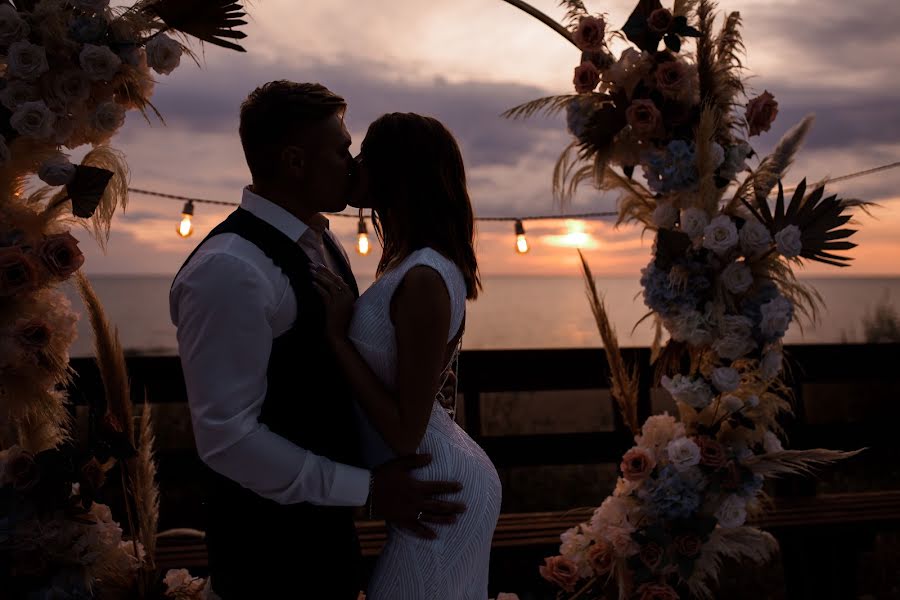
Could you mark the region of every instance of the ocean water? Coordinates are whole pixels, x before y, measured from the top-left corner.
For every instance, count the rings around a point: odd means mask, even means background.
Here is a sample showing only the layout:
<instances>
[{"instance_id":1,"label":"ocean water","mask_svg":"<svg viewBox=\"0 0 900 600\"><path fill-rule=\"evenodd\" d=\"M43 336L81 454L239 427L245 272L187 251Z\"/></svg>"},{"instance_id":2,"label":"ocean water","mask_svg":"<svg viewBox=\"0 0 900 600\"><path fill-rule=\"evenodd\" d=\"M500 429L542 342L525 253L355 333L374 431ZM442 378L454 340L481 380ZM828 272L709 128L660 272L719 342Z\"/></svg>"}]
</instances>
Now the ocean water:
<instances>
[{"instance_id":1,"label":"ocean water","mask_svg":"<svg viewBox=\"0 0 900 600\"><path fill-rule=\"evenodd\" d=\"M601 345L580 277L556 277L485 276L483 294L468 307L467 328L463 344L465 349L508 349L597 347ZM93 276L91 280L111 321L117 327L125 352L140 354L173 355L177 353L175 330L169 319L168 296L171 277ZM889 304L900 314L900 278L832 278L805 280L819 291L826 305L817 324L803 326L803 331L795 322L785 338L788 343L833 343L865 341L863 321L874 312L879 304ZM647 311L640 296L640 285L636 278L598 279L598 287L603 292L622 346L649 346L654 336L648 321L632 331L635 324ZM72 356L91 356L92 337L86 318L79 320L79 336L72 349ZM83 306L75 289L66 289L76 309L83 312ZM361 291L371 284L371 280L360 279Z\"/></svg>"}]
</instances>

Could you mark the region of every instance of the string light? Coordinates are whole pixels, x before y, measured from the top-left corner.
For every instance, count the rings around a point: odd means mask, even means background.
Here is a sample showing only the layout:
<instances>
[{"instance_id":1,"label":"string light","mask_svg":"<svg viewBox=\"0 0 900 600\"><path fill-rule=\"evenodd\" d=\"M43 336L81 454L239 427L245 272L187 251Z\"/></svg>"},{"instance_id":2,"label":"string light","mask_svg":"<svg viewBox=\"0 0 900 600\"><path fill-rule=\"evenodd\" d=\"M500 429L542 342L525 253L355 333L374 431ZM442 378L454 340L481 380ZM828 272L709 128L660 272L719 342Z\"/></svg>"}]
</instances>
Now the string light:
<instances>
[{"instance_id":1,"label":"string light","mask_svg":"<svg viewBox=\"0 0 900 600\"><path fill-rule=\"evenodd\" d=\"M525 234L524 224L523 224L522 220L515 220L516 248L517 253L522 254L529 252L529 246Z\"/></svg>"},{"instance_id":2,"label":"string light","mask_svg":"<svg viewBox=\"0 0 900 600\"><path fill-rule=\"evenodd\" d=\"M360 216L358 226L358 236L357 251L359 254L364 256L369 254L370 250L370 243L368 237L367 226L365 220L361 214Z\"/></svg>"},{"instance_id":3,"label":"string light","mask_svg":"<svg viewBox=\"0 0 900 600\"><path fill-rule=\"evenodd\" d=\"M179 236L183 238L189 237L193 232L192 218L194 213L193 201L189 200L185 204L182 211L182 218L180 223L176 230Z\"/></svg>"},{"instance_id":4,"label":"string light","mask_svg":"<svg viewBox=\"0 0 900 600\"><path fill-rule=\"evenodd\" d=\"M518 254L526 254L530 249L525 233L524 222L542 220L581 220L615 217L619 214L614 211L562 215L556 214L519 216L475 217L475 221L514 222L514 229L516 237L515 249ZM184 239L193 233L192 219L194 212L193 203L200 203L224 206L239 206L240 203L197 198L192 198L149 190L129 188L129 192L144 195L185 201L181 222L175 231ZM835 183L866 176L900 167L900 160L869 169L819 181L815 185ZM562 237L570 247L585 247L590 240L590 236L581 225L573 227L573 223L569 223L569 234ZM372 250L364 218L360 214L358 229L357 252L362 255L367 255ZM357 218L354 214L335 213L328 216L342 218ZM791 192L794 188L785 188L785 192Z\"/></svg>"}]
</instances>

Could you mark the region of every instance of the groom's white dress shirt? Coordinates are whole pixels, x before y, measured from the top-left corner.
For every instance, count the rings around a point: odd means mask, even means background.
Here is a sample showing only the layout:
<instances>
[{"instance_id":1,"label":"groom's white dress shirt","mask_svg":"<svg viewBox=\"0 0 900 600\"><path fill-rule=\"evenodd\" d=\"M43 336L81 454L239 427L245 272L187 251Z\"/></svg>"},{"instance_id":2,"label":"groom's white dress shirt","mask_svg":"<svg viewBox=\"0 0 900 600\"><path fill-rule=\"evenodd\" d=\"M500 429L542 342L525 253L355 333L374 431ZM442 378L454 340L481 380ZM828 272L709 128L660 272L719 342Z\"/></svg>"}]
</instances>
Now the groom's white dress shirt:
<instances>
[{"instance_id":1,"label":"groom's white dress shirt","mask_svg":"<svg viewBox=\"0 0 900 600\"><path fill-rule=\"evenodd\" d=\"M297 317L297 300L286 275L255 245L236 234L224 233L207 240L175 279L170 295L170 315L175 326L197 446L201 459L214 470L262 496L284 504L307 502L320 505L363 506L368 498L370 471L339 463L309 451L268 430L258 419L267 391L267 369L273 340L290 329ZM327 229L327 219L318 214L308 225L279 206L245 189L241 207L297 241L312 260L317 260L335 271L336 261L348 258L331 256L320 237L328 234L343 253L339 240ZM330 398L304 397L302 380L297 382L297 402L329 402Z\"/></svg>"}]
</instances>

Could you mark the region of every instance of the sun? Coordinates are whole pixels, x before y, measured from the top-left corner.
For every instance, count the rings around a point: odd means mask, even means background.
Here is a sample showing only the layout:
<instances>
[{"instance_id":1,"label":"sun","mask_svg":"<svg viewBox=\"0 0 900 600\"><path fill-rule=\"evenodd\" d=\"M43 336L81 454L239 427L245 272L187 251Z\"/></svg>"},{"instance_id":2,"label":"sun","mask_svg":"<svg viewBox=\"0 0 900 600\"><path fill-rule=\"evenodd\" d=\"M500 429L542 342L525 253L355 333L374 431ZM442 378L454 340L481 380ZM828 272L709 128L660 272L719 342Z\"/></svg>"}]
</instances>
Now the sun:
<instances>
[{"instance_id":1,"label":"sun","mask_svg":"<svg viewBox=\"0 0 900 600\"><path fill-rule=\"evenodd\" d=\"M586 222L581 220L566 220L565 225L568 232L562 235L552 235L544 236L543 242L551 246L584 249L590 250L599 248L600 242L594 237L588 229Z\"/></svg>"}]
</instances>

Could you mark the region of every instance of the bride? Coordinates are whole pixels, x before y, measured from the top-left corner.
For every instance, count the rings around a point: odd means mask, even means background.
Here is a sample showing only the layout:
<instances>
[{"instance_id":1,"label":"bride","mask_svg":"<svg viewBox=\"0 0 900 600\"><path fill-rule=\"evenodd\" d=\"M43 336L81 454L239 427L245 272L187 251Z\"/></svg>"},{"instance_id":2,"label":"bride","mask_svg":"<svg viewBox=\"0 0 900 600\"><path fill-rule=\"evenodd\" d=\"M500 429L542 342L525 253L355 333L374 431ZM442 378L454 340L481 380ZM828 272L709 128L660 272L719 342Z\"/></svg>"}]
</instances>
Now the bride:
<instances>
[{"instance_id":1,"label":"bride","mask_svg":"<svg viewBox=\"0 0 900 600\"><path fill-rule=\"evenodd\" d=\"M419 115L394 113L382 116L370 126L360 151L360 193L355 205L372 207L376 229L384 247L375 282L354 304L353 295L339 279L321 266L313 267L315 284L326 303L330 343L356 394L365 462L372 468L398 456L420 453L430 454L434 460L421 471L421 478L461 482L463 490L453 498L467 507L459 517L443 518L420 513L416 527L431 540L389 524L387 541L367 588L368 600L487 599L490 546L500 509L501 485L494 466L480 447L458 426L436 397L456 358L464 328L466 299L475 300L480 286L474 246L474 222L461 153L451 133L437 120Z\"/></svg>"}]
</instances>

